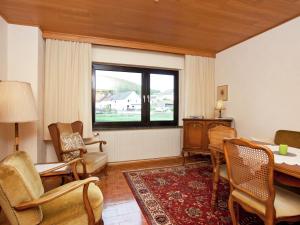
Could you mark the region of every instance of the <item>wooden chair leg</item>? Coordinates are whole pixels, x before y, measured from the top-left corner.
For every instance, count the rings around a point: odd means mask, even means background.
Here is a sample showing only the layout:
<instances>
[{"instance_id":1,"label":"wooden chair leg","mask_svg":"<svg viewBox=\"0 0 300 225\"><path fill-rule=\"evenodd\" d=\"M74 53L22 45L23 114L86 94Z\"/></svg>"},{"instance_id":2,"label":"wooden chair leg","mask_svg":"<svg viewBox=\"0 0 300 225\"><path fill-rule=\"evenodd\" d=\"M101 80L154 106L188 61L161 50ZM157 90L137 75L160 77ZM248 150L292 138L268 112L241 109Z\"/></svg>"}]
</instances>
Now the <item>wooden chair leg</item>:
<instances>
[{"instance_id":1,"label":"wooden chair leg","mask_svg":"<svg viewBox=\"0 0 300 225\"><path fill-rule=\"evenodd\" d=\"M267 218L264 222L264 225L274 225L275 224L273 220L269 220Z\"/></svg>"},{"instance_id":2,"label":"wooden chair leg","mask_svg":"<svg viewBox=\"0 0 300 225\"><path fill-rule=\"evenodd\" d=\"M213 169L213 188L212 193L211 204L213 208L214 210L217 202L217 195L219 180L219 158L217 153L212 150L211 158Z\"/></svg>"},{"instance_id":3,"label":"wooden chair leg","mask_svg":"<svg viewBox=\"0 0 300 225\"><path fill-rule=\"evenodd\" d=\"M104 222L102 218L101 218L98 223L97 225L104 225Z\"/></svg>"},{"instance_id":4,"label":"wooden chair leg","mask_svg":"<svg viewBox=\"0 0 300 225\"><path fill-rule=\"evenodd\" d=\"M237 224L241 224L239 223L240 219L240 207L241 209L240 205L237 204L236 207L236 216Z\"/></svg>"},{"instance_id":5,"label":"wooden chair leg","mask_svg":"<svg viewBox=\"0 0 300 225\"><path fill-rule=\"evenodd\" d=\"M213 188L212 193L211 204L214 209L215 209L215 207L217 203L217 195L219 180L219 174L214 172L213 175Z\"/></svg>"},{"instance_id":6,"label":"wooden chair leg","mask_svg":"<svg viewBox=\"0 0 300 225\"><path fill-rule=\"evenodd\" d=\"M264 224L267 225L274 225L275 223L275 217L274 219L273 215L267 215L265 219L264 220Z\"/></svg>"},{"instance_id":7,"label":"wooden chair leg","mask_svg":"<svg viewBox=\"0 0 300 225\"><path fill-rule=\"evenodd\" d=\"M237 222L237 221L234 208L234 202L231 195L230 196L228 202L228 206L230 213L232 221L232 224L234 225L238 225Z\"/></svg>"},{"instance_id":8,"label":"wooden chair leg","mask_svg":"<svg viewBox=\"0 0 300 225\"><path fill-rule=\"evenodd\" d=\"M183 162L183 166L185 166L186 160L185 156L185 152L183 150L182 152Z\"/></svg>"}]
</instances>

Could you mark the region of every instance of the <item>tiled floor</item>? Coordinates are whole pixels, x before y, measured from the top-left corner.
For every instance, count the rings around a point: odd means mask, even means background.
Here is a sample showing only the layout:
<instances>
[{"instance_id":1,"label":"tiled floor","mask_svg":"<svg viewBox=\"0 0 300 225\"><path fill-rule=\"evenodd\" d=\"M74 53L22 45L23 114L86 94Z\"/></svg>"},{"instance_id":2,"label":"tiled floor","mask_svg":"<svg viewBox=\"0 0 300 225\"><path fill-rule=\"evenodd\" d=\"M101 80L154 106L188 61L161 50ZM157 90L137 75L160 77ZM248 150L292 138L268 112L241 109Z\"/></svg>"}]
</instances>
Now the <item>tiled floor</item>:
<instances>
[{"instance_id":1,"label":"tiled floor","mask_svg":"<svg viewBox=\"0 0 300 225\"><path fill-rule=\"evenodd\" d=\"M101 185L101 189L103 193L104 197L104 204L103 219L105 225L146 225L148 224L141 211L123 175L122 171L156 167L168 166L173 165L180 165L182 161L177 159L175 160L160 161L154 162L149 162L133 164L128 164L112 166L108 167L108 176L104 178Z\"/></svg>"}]
</instances>

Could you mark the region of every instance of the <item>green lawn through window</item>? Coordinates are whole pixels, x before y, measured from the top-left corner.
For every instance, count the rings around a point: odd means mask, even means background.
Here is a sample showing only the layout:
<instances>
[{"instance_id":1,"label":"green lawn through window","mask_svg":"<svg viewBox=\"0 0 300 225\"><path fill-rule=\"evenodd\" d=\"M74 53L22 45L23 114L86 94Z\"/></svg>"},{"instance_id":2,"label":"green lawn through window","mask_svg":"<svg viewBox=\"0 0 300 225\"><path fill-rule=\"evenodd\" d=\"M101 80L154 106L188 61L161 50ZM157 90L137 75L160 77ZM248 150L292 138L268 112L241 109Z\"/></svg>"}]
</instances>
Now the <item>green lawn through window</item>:
<instances>
[{"instance_id":1,"label":"green lawn through window","mask_svg":"<svg viewBox=\"0 0 300 225\"><path fill-rule=\"evenodd\" d=\"M96 114L96 122L117 122L136 121L141 121L141 115L139 114L134 114L130 113L126 114L116 114L109 113L105 114ZM173 112L152 112L151 115L151 120L154 121L172 121L173 119Z\"/></svg>"}]
</instances>

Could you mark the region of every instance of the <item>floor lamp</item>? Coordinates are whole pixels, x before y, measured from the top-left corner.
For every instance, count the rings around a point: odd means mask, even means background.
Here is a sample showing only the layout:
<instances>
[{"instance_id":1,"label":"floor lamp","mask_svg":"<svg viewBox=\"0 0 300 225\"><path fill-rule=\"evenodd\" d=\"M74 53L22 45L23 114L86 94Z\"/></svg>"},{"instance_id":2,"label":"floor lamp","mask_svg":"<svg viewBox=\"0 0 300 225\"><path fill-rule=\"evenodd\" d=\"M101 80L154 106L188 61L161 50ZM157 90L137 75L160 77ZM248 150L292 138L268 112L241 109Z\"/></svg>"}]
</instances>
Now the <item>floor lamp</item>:
<instances>
[{"instance_id":1,"label":"floor lamp","mask_svg":"<svg viewBox=\"0 0 300 225\"><path fill-rule=\"evenodd\" d=\"M15 150L18 151L19 149L19 123L23 123L35 121L37 120L37 115L35 103L30 83L15 81L0 81L0 123L13 123L15 127Z\"/></svg>"}]
</instances>

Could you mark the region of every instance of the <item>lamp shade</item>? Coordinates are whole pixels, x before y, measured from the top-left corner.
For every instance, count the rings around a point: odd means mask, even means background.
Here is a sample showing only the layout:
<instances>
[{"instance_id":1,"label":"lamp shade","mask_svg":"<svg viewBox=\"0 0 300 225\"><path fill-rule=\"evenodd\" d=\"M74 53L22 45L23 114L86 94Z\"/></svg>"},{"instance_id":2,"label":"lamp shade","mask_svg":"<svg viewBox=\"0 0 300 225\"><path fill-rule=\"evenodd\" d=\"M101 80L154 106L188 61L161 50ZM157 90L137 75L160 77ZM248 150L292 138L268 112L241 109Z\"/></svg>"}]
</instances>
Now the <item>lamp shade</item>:
<instances>
[{"instance_id":1,"label":"lamp shade","mask_svg":"<svg viewBox=\"0 0 300 225\"><path fill-rule=\"evenodd\" d=\"M216 109L219 110L224 109L224 104L223 100L218 100L216 104Z\"/></svg>"},{"instance_id":2,"label":"lamp shade","mask_svg":"<svg viewBox=\"0 0 300 225\"><path fill-rule=\"evenodd\" d=\"M30 84L25 82L13 81L0 81L0 123L18 123L36 121L37 119L37 115L34 97Z\"/></svg>"}]
</instances>

